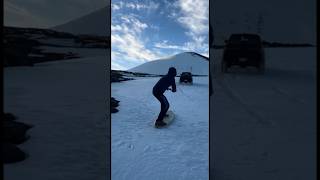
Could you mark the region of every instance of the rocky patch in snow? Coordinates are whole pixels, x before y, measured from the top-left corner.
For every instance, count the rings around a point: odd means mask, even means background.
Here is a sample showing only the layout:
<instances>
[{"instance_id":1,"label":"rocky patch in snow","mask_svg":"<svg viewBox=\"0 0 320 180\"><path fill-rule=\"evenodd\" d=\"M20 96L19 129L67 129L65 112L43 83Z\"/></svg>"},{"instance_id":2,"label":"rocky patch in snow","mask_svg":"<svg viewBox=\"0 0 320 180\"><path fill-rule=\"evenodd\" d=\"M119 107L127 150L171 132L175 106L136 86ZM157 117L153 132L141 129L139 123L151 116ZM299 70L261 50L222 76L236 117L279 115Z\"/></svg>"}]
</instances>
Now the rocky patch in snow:
<instances>
[{"instance_id":1,"label":"rocky patch in snow","mask_svg":"<svg viewBox=\"0 0 320 180\"><path fill-rule=\"evenodd\" d=\"M119 102L121 102L117 100L113 97L111 97L111 104L110 109L111 107L111 113L117 113L119 110L116 108L119 106Z\"/></svg>"},{"instance_id":2,"label":"rocky patch in snow","mask_svg":"<svg viewBox=\"0 0 320 180\"><path fill-rule=\"evenodd\" d=\"M10 143L4 142L2 144L2 151L3 163L7 164L8 163L13 163L25 160L27 157L26 153L25 153L19 148L15 145Z\"/></svg>"},{"instance_id":3,"label":"rocky patch in snow","mask_svg":"<svg viewBox=\"0 0 320 180\"><path fill-rule=\"evenodd\" d=\"M47 52L41 47L45 46L47 47L90 48L101 48L103 49L110 48L110 37L106 36L86 35L76 35L68 33L56 31L48 29L25 28L9 27L4 27L4 37L3 41L4 45L4 66L33 66L33 64L42 62L62 60L79 58L80 56L75 52Z\"/></svg>"},{"instance_id":4,"label":"rocky patch in snow","mask_svg":"<svg viewBox=\"0 0 320 180\"><path fill-rule=\"evenodd\" d=\"M26 133L29 129L33 127L34 126L30 125L20 122L14 121L17 119L13 114L9 113L5 113L4 115L3 126L3 136L2 140L3 142L2 151L3 163L11 163L18 162L24 160L27 156L17 145L22 143L26 141L29 137Z\"/></svg>"},{"instance_id":5,"label":"rocky patch in snow","mask_svg":"<svg viewBox=\"0 0 320 180\"><path fill-rule=\"evenodd\" d=\"M129 80L133 80L133 78L131 78L125 77L125 74L123 72L115 70L112 70L111 73L111 82L120 82Z\"/></svg>"}]
</instances>

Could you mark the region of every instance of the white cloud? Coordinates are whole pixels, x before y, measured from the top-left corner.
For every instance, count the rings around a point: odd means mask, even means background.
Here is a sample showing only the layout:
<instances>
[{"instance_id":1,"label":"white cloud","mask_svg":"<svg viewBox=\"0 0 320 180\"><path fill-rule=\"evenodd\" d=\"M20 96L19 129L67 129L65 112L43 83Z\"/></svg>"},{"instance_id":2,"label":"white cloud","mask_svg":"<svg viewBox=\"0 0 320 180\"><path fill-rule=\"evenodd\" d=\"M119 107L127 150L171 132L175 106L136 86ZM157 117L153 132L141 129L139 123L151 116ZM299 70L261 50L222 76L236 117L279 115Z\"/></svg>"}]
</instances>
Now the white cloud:
<instances>
[{"instance_id":1,"label":"white cloud","mask_svg":"<svg viewBox=\"0 0 320 180\"><path fill-rule=\"evenodd\" d=\"M122 8L120 6L116 4L112 4L111 6L112 10L118 10Z\"/></svg>"},{"instance_id":2,"label":"white cloud","mask_svg":"<svg viewBox=\"0 0 320 180\"><path fill-rule=\"evenodd\" d=\"M126 67L121 65L120 64L116 62L112 62L111 67L112 70L126 70Z\"/></svg>"},{"instance_id":3,"label":"white cloud","mask_svg":"<svg viewBox=\"0 0 320 180\"><path fill-rule=\"evenodd\" d=\"M111 37L112 47L112 63L115 63L118 68L119 66L119 61L127 60L128 62L137 64L156 59L159 55L147 48L145 44L146 44L145 40L141 36L141 35L145 29L149 27L147 24L141 21L133 15L123 15L116 24L111 26L112 33Z\"/></svg>"},{"instance_id":4,"label":"white cloud","mask_svg":"<svg viewBox=\"0 0 320 180\"><path fill-rule=\"evenodd\" d=\"M195 51L201 54L208 54L209 49L208 44L209 19L209 0L178 0L174 2L170 2L165 0L165 5L171 11L167 14L169 18L173 19L183 26L187 30L185 33L189 38L190 36L191 41L187 42L182 45L176 45L165 43L160 43L156 44L158 48L175 49L187 51Z\"/></svg>"},{"instance_id":5,"label":"white cloud","mask_svg":"<svg viewBox=\"0 0 320 180\"><path fill-rule=\"evenodd\" d=\"M118 51L130 58L137 61L141 61L143 62L155 59L157 56L151 51L147 49L142 41L134 34L125 34L121 35L115 34L113 35L112 36L112 45L115 46Z\"/></svg>"},{"instance_id":6,"label":"white cloud","mask_svg":"<svg viewBox=\"0 0 320 180\"><path fill-rule=\"evenodd\" d=\"M123 33L129 33L133 31L136 33L140 33L149 26L147 24L142 22L134 16L132 15L123 15L120 19L122 20L121 25L112 25L111 28L114 31L118 31L122 30Z\"/></svg>"},{"instance_id":7,"label":"white cloud","mask_svg":"<svg viewBox=\"0 0 320 180\"><path fill-rule=\"evenodd\" d=\"M154 44L155 47L163 49L173 49L177 50L186 51L191 50L189 49L185 46L182 46L173 44L169 44L167 40L163 40L165 41L159 42Z\"/></svg>"},{"instance_id":8,"label":"white cloud","mask_svg":"<svg viewBox=\"0 0 320 180\"><path fill-rule=\"evenodd\" d=\"M209 33L208 32L208 28L209 24L208 20L209 14L209 0L178 0L177 5L180 9L180 17L176 20L193 33L198 35L199 34Z\"/></svg>"},{"instance_id":9,"label":"white cloud","mask_svg":"<svg viewBox=\"0 0 320 180\"><path fill-rule=\"evenodd\" d=\"M151 24L149 25L151 29L152 28L154 30L159 31L160 29L160 27L156 25Z\"/></svg>"},{"instance_id":10,"label":"white cloud","mask_svg":"<svg viewBox=\"0 0 320 180\"><path fill-rule=\"evenodd\" d=\"M171 44L166 40L154 44L154 45L156 48L167 49L171 49L179 51L190 51L195 52L195 51L201 54L208 54L208 44L209 43L205 42L206 38L205 36L194 37L193 41L187 42L182 45Z\"/></svg>"},{"instance_id":11,"label":"white cloud","mask_svg":"<svg viewBox=\"0 0 320 180\"><path fill-rule=\"evenodd\" d=\"M117 3L112 3L112 10L119 10L123 8L127 8L133 10L145 10L149 11L158 9L159 5L160 4L152 1L148 1L150 2L144 4L142 3L126 2L121 1Z\"/></svg>"},{"instance_id":12,"label":"white cloud","mask_svg":"<svg viewBox=\"0 0 320 180\"><path fill-rule=\"evenodd\" d=\"M199 35L195 34L192 32L187 32L186 34L190 37L191 37L193 41L189 42L188 41L185 45L188 47L193 49L208 50L208 36L206 35Z\"/></svg>"}]
</instances>

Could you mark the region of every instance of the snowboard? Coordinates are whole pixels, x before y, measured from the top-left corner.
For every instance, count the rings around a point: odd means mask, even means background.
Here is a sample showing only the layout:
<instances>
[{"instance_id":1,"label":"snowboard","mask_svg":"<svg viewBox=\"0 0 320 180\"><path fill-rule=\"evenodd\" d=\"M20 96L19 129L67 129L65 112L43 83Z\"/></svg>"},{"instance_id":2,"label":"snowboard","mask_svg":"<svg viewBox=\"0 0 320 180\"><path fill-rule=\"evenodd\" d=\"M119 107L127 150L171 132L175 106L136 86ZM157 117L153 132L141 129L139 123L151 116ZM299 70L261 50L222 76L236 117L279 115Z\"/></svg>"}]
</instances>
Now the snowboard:
<instances>
[{"instance_id":1,"label":"snowboard","mask_svg":"<svg viewBox=\"0 0 320 180\"><path fill-rule=\"evenodd\" d=\"M166 115L163 120L166 124L166 126L159 127L155 126L155 121L154 123L154 127L157 128L162 128L166 127L170 125L174 119L175 116L173 112L174 111L168 110L166 114Z\"/></svg>"}]
</instances>

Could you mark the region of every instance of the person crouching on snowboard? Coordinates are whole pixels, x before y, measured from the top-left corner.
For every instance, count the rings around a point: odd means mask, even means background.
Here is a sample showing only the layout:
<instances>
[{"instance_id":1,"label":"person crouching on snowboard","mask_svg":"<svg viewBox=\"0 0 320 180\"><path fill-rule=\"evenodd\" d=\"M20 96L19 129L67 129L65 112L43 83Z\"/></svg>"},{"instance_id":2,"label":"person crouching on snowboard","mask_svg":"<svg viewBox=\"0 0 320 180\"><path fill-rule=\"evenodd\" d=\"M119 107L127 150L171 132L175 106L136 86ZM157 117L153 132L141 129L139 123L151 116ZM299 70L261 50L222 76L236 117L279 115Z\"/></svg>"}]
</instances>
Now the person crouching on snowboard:
<instances>
[{"instance_id":1,"label":"person crouching on snowboard","mask_svg":"<svg viewBox=\"0 0 320 180\"><path fill-rule=\"evenodd\" d=\"M171 90L169 89L170 85L172 87L171 91L174 92L176 92L176 88L175 77L177 74L176 70L174 67L170 67L167 74L160 79L155 85L153 88L153 95L158 99L161 104L161 110L157 119L155 125L159 127L163 126L167 125L166 124L163 120L169 108L169 104L166 97L162 94L167 90Z\"/></svg>"}]
</instances>

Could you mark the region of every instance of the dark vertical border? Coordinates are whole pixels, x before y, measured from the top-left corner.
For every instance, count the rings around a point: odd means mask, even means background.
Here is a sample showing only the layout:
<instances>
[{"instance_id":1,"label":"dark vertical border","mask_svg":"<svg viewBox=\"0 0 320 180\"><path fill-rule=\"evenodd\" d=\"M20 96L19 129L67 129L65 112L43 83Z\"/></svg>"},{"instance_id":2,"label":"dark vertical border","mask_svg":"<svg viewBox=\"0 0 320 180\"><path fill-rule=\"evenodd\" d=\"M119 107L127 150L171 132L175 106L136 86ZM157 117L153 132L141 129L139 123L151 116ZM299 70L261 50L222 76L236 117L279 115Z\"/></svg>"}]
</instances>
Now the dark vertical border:
<instances>
[{"instance_id":1,"label":"dark vertical border","mask_svg":"<svg viewBox=\"0 0 320 180\"><path fill-rule=\"evenodd\" d=\"M109 133L107 138L109 138L109 158L109 172L107 172L106 176L111 180L112 170L112 152L111 154L112 146L112 141L111 130L112 132L111 123L111 62L112 64L111 53L112 42L111 33L112 15L112 9L111 4L112 6L112 0L110 0L109 3L109 16L110 20L108 25L109 31L110 29L109 38L110 38L109 41L110 45L109 52L109 72L109 84L108 82L109 89L109 93L107 96L109 104L108 104L109 106L107 107L109 112Z\"/></svg>"},{"instance_id":2,"label":"dark vertical border","mask_svg":"<svg viewBox=\"0 0 320 180\"><path fill-rule=\"evenodd\" d=\"M319 25L318 18L320 15L318 7L319 4L317 0L315 1L316 19L315 17L316 28L316 45L315 45L317 49L316 56L316 67L317 65L316 73L317 77L316 78L316 84L317 82L316 89L316 109L319 109L319 87L318 89L319 83L319 70L320 68L318 60L319 60L319 46L318 48L319 40ZM319 124L317 120L316 121L316 135L317 133L316 142L316 152L317 152L316 157L317 159L316 164L316 168L317 170L319 166L318 163L319 165L318 159L319 161L318 149L319 151L319 142L318 144L319 138L319 131L318 133L319 128ZM316 119L318 119L318 114L319 114L318 110L316 110ZM316 171L316 177L318 177L318 171Z\"/></svg>"},{"instance_id":3,"label":"dark vertical border","mask_svg":"<svg viewBox=\"0 0 320 180\"><path fill-rule=\"evenodd\" d=\"M1 50L1 87L2 91L4 87L3 81L4 73L4 62L3 64L4 54L3 49L2 47ZM1 16L2 14L1 23L2 24L1 31L1 42L3 48L3 35L4 19L4 1L1 1ZM4 113L4 95L2 92L1 99L2 100L1 103L2 108L1 121L1 137L3 137L3 125L2 121L4 118L3 119ZM3 158L1 153L1 176L3 180L4 177L4 171ZM2 153L2 143L1 145L1 151Z\"/></svg>"},{"instance_id":4,"label":"dark vertical border","mask_svg":"<svg viewBox=\"0 0 320 180\"><path fill-rule=\"evenodd\" d=\"M213 37L213 26L211 23L210 19L213 14L213 9L211 9L211 4L213 0L209 0L209 19L208 17L209 23L209 62L209 101L209 112L208 110L209 116L209 124L208 122L209 128L208 126L209 132L209 136L208 140L209 146L209 153L208 157L209 165L209 180L213 179L213 173L211 170L211 169L213 162L211 162L212 150L213 152L212 145L211 132L211 125L212 117L212 112L210 112L211 108L211 96L212 98L214 93L213 90L212 77L211 66L213 59L212 54L210 53L214 43L213 42L214 38Z\"/></svg>"},{"instance_id":5,"label":"dark vertical border","mask_svg":"<svg viewBox=\"0 0 320 180\"><path fill-rule=\"evenodd\" d=\"M211 30L210 17L211 13L210 4L211 0L207 0L209 1L208 5L209 3L208 12L209 10L208 19L208 24L209 26L208 31L209 43L208 41L209 61L209 70L208 68L209 74L209 79L208 77L209 84L208 103L208 132L209 130L208 137L208 146L209 144L208 151L208 179L210 180L211 178L211 169L210 171L211 164L210 157L211 147L210 134L211 136L210 125L211 118L210 115L210 98L212 94L211 89L212 91L211 74L211 67L210 69L211 59L212 61L210 51L212 39L211 34Z\"/></svg>"}]
</instances>

